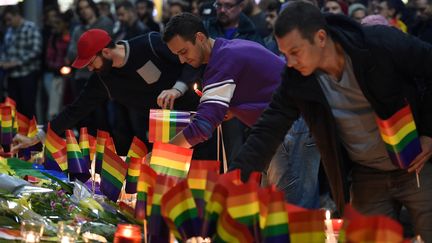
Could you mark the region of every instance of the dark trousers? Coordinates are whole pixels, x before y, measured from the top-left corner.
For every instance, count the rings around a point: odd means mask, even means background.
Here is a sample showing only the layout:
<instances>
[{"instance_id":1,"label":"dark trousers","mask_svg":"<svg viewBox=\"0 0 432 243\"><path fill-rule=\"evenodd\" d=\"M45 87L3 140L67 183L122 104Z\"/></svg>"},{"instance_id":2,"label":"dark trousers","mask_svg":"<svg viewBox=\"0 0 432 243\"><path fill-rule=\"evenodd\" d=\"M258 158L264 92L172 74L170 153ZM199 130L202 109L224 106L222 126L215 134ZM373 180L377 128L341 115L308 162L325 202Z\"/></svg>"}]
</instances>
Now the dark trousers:
<instances>
[{"instance_id":1,"label":"dark trousers","mask_svg":"<svg viewBox=\"0 0 432 243\"><path fill-rule=\"evenodd\" d=\"M7 89L8 93L8 96L15 100L17 105L17 110L21 113L26 116L30 119L35 115L35 107L37 90L38 78L38 72L34 71L27 75L22 77L16 78L8 77L8 85Z\"/></svg>"},{"instance_id":2,"label":"dark trousers","mask_svg":"<svg viewBox=\"0 0 432 243\"><path fill-rule=\"evenodd\" d=\"M405 170L385 171L378 170L358 165L353 166L351 193L352 205L362 213L370 215L383 214L398 220L401 207L405 206L409 213L414 226L414 230L415 234L419 234L425 242L432 242L432 165L429 160L419 174L420 184L420 188L417 187L416 177L416 173L409 173Z\"/></svg>"}]
</instances>

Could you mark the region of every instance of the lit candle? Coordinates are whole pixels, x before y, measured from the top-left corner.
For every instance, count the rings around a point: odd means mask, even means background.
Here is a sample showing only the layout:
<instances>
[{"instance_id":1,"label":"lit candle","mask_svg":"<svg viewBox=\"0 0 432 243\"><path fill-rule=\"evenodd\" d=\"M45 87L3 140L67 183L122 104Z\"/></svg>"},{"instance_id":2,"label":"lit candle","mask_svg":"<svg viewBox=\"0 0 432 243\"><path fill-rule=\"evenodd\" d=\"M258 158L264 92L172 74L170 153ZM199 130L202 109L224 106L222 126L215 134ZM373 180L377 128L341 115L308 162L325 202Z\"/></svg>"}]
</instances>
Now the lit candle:
<instances>
[{"instance_id":1,"label":"lit candle","mask_svg":"<svg viewBox=\"0 0 432 243\"><path fill-rule=\"evenodd\" d=\"M325 230L326 238L325 242L328 243L335 243L337 242L335 236L333 228L333 224L331 218L331 214L329 210L326 210L325 217L326 215L325 224L326 228Z\"/></svg>"},{"instance_id":2,"label":"lit candle","mask_svg":"<svg viewBox=\"0 0 432 243\"><path fill-rule=\"evenodd\" d=\"M60 68L60 74L63 75L67 75L71 73L71 68L67 66L64 66Z\"/></svg>"},{"instance_id":3,"label":"lit candle","mask_svg":"<svg viewBox=\"0 0 432 243\"><path fill-rule=\"evenodd\" d=\"M141 243L142 239L140 226L135 225L119 224L115 233L114 238L114 243Z\"/></svg>"},{"instance_id":4,"label":"lit candle","mask_svg":"<svg viewBox=\"0 0 432 243\"><path fill-rule=\"evenodd\" d=\"M26 243L34 243L39 242L38 238L39 238L36 234L35 232L29 231L31 232L27 232L23 237L23 241Z\"/></svg>"},{"instance_id":5,"label":"lit candle","mask_svg":"<svg viewBox=\"0 0 432 243\"><path fill-rule=\"evenodd\" d=\"M70 238L72 237L66 236L62 236L60 242L63 243L70 243L75 242Z\"/></svg>"},{"instance_id":6,"label":"lit candle","mask_svg":"<svg viewBox=\"0 0 432 243\"><path fill-rule=\"evenodd\" d=\"M194 90L196 94L200 97L202 97L203 93L197 88L197 84L195 82L194 86Z\"/></svg>"}]
</instances>

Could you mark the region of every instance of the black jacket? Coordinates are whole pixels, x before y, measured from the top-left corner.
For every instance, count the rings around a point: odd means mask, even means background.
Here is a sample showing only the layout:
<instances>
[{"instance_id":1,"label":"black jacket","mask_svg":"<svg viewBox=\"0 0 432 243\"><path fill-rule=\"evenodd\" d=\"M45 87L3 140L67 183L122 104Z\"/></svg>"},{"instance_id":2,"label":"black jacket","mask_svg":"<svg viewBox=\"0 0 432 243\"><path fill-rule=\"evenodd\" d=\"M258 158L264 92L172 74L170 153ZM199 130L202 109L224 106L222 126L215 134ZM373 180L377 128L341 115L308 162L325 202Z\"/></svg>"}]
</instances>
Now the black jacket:
<instances>
[{"instance_id":1,"label":"black jacket","mask_svg":"<svg viewBox=\"0 0 432 243\"><path fill-rule=\"evenodd\" d=\"M67 106L58 116L51 121L51 127L57 134L61 134L67 129L73 127L76 123L84 118L93 110L103 104L109 99L114 100L137 112L147 115L150 108L159 108L157 104L157 98L161 91L172 88L176 81L181 81L188 85L196 80L200 73L188 65L182 65L176 55L172 54L166 45L162 40L160 34L155 32L149 33L124 42L126 49L129 49L124 66L120 68L112 68L109 74L105 75L94 73L86 84L79 96L72 104ZM176 109L185 110L195 110L198 103L199 99L190 88L182 97L176 100L175 105ZM143 124L144 127L149 124Z\"/></svg>"},{"instance_id":2,"label":"black jacket","mask_svg":"<svg viewBox=\"0 0 432 243\"><path fill-rule=\"evenodd\" d=\"M345 17L332 15L326 17L328 30L332 39L341 45L352 61L354 72L360 87L376 114L383 119L388 118L408 102L411 106L419 134L432 137L432 96L430 92L424 92L420 93L416 81L418 77L426 80L432 80L432 46L415 38L405 34L396 29L383 26L363 27ZM239 154L232 164L231 169L241 168L243 178L247 177L250 172L255 170L260 171L264 170L293 122L302 114L314 137L321 154L324 168L328 178L332 194L339 210L343 213L343 208L348 199L349 191L346 181L350 160L337 135L336 124L329 105L319 84L314 75L305 77L293 68L286 68L283 74L283 80L281 85L275 93L271 102L258 121Z\"/></svg>"}]
</instances>

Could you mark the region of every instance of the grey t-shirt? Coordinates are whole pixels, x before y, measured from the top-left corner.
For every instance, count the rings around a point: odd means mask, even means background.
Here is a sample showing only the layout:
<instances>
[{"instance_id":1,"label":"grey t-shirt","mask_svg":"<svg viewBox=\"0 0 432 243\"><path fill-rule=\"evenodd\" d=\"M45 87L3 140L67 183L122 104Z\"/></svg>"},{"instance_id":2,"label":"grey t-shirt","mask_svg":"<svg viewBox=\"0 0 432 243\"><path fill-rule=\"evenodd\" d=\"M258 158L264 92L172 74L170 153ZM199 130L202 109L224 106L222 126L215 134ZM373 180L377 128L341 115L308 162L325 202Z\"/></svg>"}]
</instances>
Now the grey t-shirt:
<instances>
[{"instance_id":1,"label":"grey t-shirt","mask_svg":"<svg viewBox=\"0 0 432 243\"><path fill-rule=\"evenodd\" d=\"M389 157L375 121L375 114L370 104L359 87L358 83L354 74L351 59L345 54L346 61L342 76L339 81L334 79L322 71L317 71L315 74L330 106L333 114L335 118L338 134L352 161L362 165L382 170L394 170L398 168L393 165Z\"/></svg>"}]
</instances>

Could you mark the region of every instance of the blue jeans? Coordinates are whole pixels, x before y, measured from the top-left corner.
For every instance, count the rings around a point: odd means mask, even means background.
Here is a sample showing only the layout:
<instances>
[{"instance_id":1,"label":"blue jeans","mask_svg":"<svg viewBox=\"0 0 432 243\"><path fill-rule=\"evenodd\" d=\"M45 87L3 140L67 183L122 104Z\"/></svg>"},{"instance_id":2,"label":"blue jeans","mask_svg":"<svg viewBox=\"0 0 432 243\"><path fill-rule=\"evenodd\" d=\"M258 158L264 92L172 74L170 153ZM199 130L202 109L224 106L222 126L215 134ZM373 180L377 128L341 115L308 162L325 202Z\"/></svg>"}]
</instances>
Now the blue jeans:
<instances>
[{"instance_id":1,"label":"blue jeans","mask_svg":"<svg viewBox=\"0 0 432 243\"><path fill-rule=\"evenodd\" d=\"M318 176L320 161L320 154L306 124L302 118L294 122L291 128L286 135L283 142L272 159L267 172L267 178L269 183L277 185L277 188L285 193L285 200L290 203L298 205L307 208L319 208L319 185Z\"/></svg>"}]
</instances>

